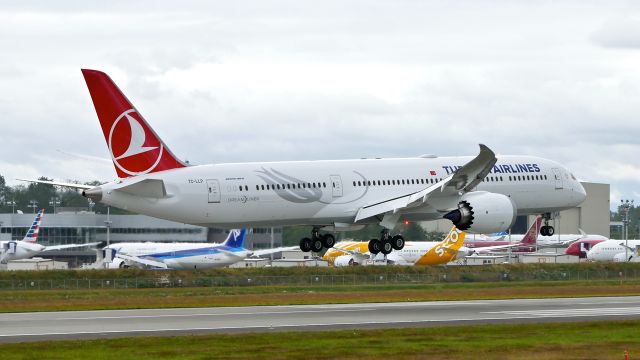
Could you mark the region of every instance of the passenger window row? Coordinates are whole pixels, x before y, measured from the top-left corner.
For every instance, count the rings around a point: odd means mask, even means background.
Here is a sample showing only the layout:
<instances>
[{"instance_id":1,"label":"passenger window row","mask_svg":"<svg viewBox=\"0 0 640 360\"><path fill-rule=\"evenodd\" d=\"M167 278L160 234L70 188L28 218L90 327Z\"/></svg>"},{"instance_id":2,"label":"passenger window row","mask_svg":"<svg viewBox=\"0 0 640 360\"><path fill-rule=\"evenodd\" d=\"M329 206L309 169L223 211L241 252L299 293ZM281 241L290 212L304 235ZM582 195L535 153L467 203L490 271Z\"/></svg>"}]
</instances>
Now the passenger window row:
<instances>
[{"instance_id":1,"label":"passenger window row","mask_svg":"<svg viewBox=\"0 0 640 360\"><path fill-rule=\"evenodd\" d=\"M308 189L325 188L327 187L326 182L314 182L312 183L297 183L275 184L268 184L256 185L256 191L273 190L298 189ZM244 185L240 185L239 188L240 191L248 191L248 186Z\"/></svg>"},{"instance_id":2,"label":"passenger window row","mask_svg":"<svg viewBox=\"0 0 640 360\"><path fill-rule=\"evenodd\" d=\"M399 180L375 180L357 181L353 181L353 187L360 186L393 186L404 185L427 184L434 184L443 179L401 179Z\"/></svg>"}]
</instances>

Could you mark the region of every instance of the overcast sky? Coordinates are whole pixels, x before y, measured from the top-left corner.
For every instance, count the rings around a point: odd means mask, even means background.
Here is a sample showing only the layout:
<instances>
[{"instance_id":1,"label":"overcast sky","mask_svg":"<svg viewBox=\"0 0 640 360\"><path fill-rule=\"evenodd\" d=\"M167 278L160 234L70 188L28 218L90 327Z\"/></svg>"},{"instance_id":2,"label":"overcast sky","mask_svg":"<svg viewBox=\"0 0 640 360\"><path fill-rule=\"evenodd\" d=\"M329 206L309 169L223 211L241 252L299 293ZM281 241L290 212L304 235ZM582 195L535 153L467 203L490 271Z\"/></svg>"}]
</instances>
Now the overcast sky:
<instances>
[{"instance_id":1,"label":"overcast sky","mask_svg":"<svg viewBox=\"0 0 640 360\"><path fill-rule=\"evenodd\" d=\"M624 198L640 200L640 120L640 2L634 1L299 1L137 1L40 1L0 2L0 172L11 185L16 177L48 176L57 180L109 181L116 177L112 164L68 155L64 151L108 159L108 152L80 68L106 70L177 156L195 163L414 156L427 153L442 155L475 155L483 142L500 154L536 155L560 161L584 181L611 183L612 205Z\"/></svg>"}]
</instances>

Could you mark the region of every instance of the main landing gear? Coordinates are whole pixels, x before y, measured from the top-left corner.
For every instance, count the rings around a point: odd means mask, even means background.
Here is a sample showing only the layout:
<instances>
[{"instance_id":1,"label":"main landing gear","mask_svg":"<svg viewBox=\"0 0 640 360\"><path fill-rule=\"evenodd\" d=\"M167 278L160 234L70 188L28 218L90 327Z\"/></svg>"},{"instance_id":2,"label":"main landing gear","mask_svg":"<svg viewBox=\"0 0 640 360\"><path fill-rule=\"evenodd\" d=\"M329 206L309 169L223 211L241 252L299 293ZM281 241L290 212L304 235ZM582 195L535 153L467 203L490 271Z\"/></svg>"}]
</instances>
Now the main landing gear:
<instances>
[{"instance_id":1,"label":"main landing gear","mask_svg":"<svg viewBox=\"0 0 640 360\"><path fill-rule=\"evenodd\" d=\"M404 248L405 242L404 238L400 235L391 236L388 230L384 229L381 233L380 239L370 239L368 246L369 251L372 255L376 255L379 253L386 255L390 254L394 250L400 250Z\"/></svg>"},{"instance_id":2,"label":"main landing gear","mask_svg":"<svg viewBox=\"0 0 640 360\"><path fill-rule=\"evenodd\" d=\"M311 238L306 237L300 240L300 249L304 252L310 252L308 251L316 252L320 252L324 248L330 248L334 246L335 242L335 237L331 234L326 234L320 235L318 227L314 227L312 231Z\"/></svg>"},{"instance_id":3,"label":"main landing gear","mask_svg":"<svg viewBox=\"0 0 640 360\"><path fill-rule=\"evenodd\" d=\"M544 236L552 236L555 232L554 227L549 225L549 220L551 219L551 215L550 213L546 213L542 215L544 220L544 224L545 225L540 228L540 234Z\"/></svg>"}]
</instances>

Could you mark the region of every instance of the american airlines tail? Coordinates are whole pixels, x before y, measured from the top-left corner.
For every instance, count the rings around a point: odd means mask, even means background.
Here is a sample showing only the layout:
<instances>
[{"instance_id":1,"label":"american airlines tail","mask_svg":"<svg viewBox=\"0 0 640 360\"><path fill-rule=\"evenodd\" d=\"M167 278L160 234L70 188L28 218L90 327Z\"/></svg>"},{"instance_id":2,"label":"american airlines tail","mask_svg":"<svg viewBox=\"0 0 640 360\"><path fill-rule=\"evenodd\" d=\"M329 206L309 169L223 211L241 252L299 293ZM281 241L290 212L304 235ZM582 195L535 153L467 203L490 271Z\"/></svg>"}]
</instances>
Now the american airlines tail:
<instances>
[{"instance_id":1,"label":"american airlines tail","mask_svg":"<svg viewBox=\"0 0 640 360\"><path fill-rule=\"evenodd\" d=\"M244 243L246 236L247 231L246 228L244 228L239 230L235 229L230 231L229 235L225 242L222 244L228 247L235 248L242 248L244 247Z\"/></svg>"},{"instance_id":2,"label":"american airlines tail","mask_svg":"<svg viewBox=\"0 0 640 360\"><path fill-rule=\"evenodd\" d=\"M100 71L83 69L82 72L86 82L104 134L118 177L123 178L166 170L185 167L185 163L176 158L169 149L115 84L108 75Z\"/></svg>"},{"instance_id":3,"label":"american airlines tail","mask_svg":"<svg viewBox=\"0 0 640 360\"><path fill-rule=\"evenodd\" d=\"M536 219L520 242L520 245L529 246L535 246L536 244L540 228L543 219L541 216L537 216Z\"/></svg>"},{"instance_id":4,"label":"american airlines tail","mask_svg":"<svg viewBox=\"0 0 640 360\"><path fill-rule=\"evenodd\" d=\"M39 231L43 216L44 212L44 209L41 209L37 214L32 224L22 241L32 243L36 243L39 233Z\"/></svg>"}]
</instances>

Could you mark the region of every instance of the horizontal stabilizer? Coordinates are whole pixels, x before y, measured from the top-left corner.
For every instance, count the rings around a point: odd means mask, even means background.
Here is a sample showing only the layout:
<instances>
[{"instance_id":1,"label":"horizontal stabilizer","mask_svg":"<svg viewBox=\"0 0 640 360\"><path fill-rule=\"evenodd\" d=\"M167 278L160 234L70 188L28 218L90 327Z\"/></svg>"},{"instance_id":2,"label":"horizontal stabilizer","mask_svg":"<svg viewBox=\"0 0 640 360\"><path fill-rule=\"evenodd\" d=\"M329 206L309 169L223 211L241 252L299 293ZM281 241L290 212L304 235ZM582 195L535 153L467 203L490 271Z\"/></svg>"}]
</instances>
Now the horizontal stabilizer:
<instances>
[{"instance_id":1,"label":"horizontal stabilizer","mask_svg":"<svg viewBox=\"0 0 640 360\"><path fill-rule=\"evenodd\" d=\"M67 183L52 181L39 180L25 179L17 179L15 180L21 181L35 183L45 184L64 187L79 189L84 189L84 190L93 188L96 186L90 185L85 185L79 184Z\"/></svg>"},{"instance_id":2,"label":"horizontal stabilizer","mask_svg":"<svg viewBox=\"0 0 640 360\"><path fill-rule=\"evenodd\" d=\"M115 190L126 193L130 195L148 198L163 198L167 195L163 180L157 179L146 179L141 181L128 185L118 188Z\"/></svg>"}]
</instances>

